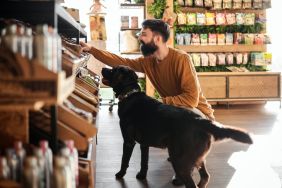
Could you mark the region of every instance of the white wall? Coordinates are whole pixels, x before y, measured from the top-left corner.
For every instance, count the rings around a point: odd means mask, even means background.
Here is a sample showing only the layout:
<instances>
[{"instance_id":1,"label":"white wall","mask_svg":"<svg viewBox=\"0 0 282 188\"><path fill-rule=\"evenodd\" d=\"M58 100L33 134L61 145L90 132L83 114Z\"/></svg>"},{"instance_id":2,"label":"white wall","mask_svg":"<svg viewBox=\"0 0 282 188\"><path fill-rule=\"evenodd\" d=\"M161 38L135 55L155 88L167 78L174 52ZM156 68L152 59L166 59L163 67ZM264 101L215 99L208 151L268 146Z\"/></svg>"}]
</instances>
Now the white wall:
<instances>
[{"instance_id":1,"label":"white wall","mask_svg":"<svg viewBox=\"0 0 282 188\"><path fill-rule=\"evenodd\" d=\"M273 54L273 61L272 70L275 71L282 71L282 28L281 24L282 10L282 1L280 0L272 0L272 8L267 10L267 27L268 33L270 36L272 40L272 44L268 46L268 51L272 52Z\"/></svg>"}]
</instances>

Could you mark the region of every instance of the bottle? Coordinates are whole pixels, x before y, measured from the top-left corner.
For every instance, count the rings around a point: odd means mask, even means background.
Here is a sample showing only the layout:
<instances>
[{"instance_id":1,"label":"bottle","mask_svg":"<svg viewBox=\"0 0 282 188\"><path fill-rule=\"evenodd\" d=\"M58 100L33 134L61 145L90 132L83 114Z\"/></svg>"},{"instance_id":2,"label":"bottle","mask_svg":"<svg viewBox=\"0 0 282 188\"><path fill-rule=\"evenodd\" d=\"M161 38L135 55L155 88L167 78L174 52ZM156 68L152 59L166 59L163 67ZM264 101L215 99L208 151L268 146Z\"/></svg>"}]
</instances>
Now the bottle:
<instances>
[{"instance_id":1,"label":"bottle","mask_svg":"<svg viewBox=\"0 0 282 188\"><path fill-rule=\"evenodd\" d=\"M0 180L6 180L10 178L10 169L8 165L6 157L2 156L0 156Z\"/></svg>"},{"instance_id":2,"label":"bottle","mask_svg":"<svg viewBox=\"0 0 282 188\"><path fill-rule=\"evenodd\" d=\"M21 181L21 176L23 169L23 165L24 159L26 155L26 153L23 147L22 146L22 142L20 141L16 141L14 144L15 153L18 161L18 165L16 170L17 176L17 177L16 181L19 182Z\"/></svg>"},{"instance_id":3,"label":"bottle","mask_svg":"<svg viewBox=\"0 0 282 188\"><path fill-rule=\"evenodd\" d=\"M46 183L45 170L45 159L43 155L43 151L39 148L35 148L34 150L34 154L37 159L38 173L38 188L45 188Z\"/></svg>"},{"instance_id":4,"label":"bottle","mask_svg":"<svg viewBox=\"0 0 282 188\"><path fill-rule=\"evenodd\" d=\"M52 68L53 72L59 72L61 70L62 62L62 44L61 37L58 35L57 30L56 28L49 27L49 34L52 38Z\"/></svg>"},{"instance_id":5,"label":"bottle","mask_svg":"<svg viewBox=\"0 0 282 188\"><path fill-rule=\"evenodd\" d=\"M43 155L45 162L45 170L43 171L45 171L44 175L45 173L46 183L46 188L50 188L50 182L51 176L53 169L52 163L53 159L53 157L51 149L49 147L48 141L44 140L41 140L40 143L40 147L43 153Z\"/></svg>"},{"instance_id":6,"label":"bottle","mask_svg":"<svg viewBox=\"0 0 282 188\"><path fill-rule=\"evenodd\" d=\"M23 174L22 182L22 186L25 188L38 188L38 183L39 179L38 178L38 174L37 159L34 157L30 156L25 159Z\"/></svg>"},{"instance_id":7,"label":"bottle","mask_svg":"<svg viewBox=\"0 0 282 188\"><path fill-rule=\"evenodd\" d=\"M79 184L79 166L78 161L79 163L78 158L78 152L74 145L74 141L72 140L66 140L65 143L68 148L69 148L70 152L70 157L73 158L74 168L75 182L77 187Z\"/></svg>"},{"instance_id":8,"label":"bottle","mask_svg":"<svg viewBox=\"0 0 282 188\"><path fill-rule=\"evenodd\" d=\"M41 64L48 69L52 71L52 38L49 34L48 29L48 25L46 24L42 25L38 25L36 28L36 34L34 38L35 41L34 46L34 50L35 56L39 63Z\"/></svg>"},{"instance_id":9,"label":"bottle","mask_svg":"<svg viewBox=\"0 0 282 188\"><path fill-rule=\"evenodd\" d=\"M25 45L26 41L25 34L24 36L25 27L21 26L17 26L17 34L18 38L17 43L18 53L22 55L21 56L25 57L26 55L26 49Z\"/></svg>"},{"instance_id":10,"label":"bottle","mask_svg":"<svg viewBox=\"0 0 282 188\"><path fill-rule=\"evenodd\" d=\"M76 187L75 172L75 166L74 159L71 155L70 150L68 147L65 147L60 150L60 154L63 158L64 156L66 160L66 166L70 167L71 182L69 183L71 183L71 187L74 188Z\"/></svg>"},{"instance_id":11,"label":"bottle","mask_svg":"<svg viewBox=\"0 0 282 188\"><path fill-rule=\"evenodd\" d=\"M14 149L8 149L6 150L7 162L10 169L10 179L14 181L16 181L18 179L17 175L17 171L19 163L19 162L16 156L15 151Z\"/></svg>"},{"instance_id":12,"label":"bottle","mask_svg":"<svg viewBox=\"0 0 282 188\"><path fill-rule=\"evenodd\" d=\"M52 188L72 188L71 181L72 183L71 175L70 171L71 171L69 166L68 166L66 162L66 158L61 156L58 156L54 158L54 170L52 178Z\"/></svg>"},{"instance_id":13,"label":"bottle","mask_svg":"<svg viewBox=\"0 0 282 188\"><path fill-rule=\"evenodd\" d=\"M26 56L30 61L33 57L33 42L32 29L27 27L26 27L24 35L25 35L25 46L26 52Z\"/></svg>"},{"instance_id":14,"label":"bottle","mask_svg":"<svg viewBox=\"0 0 282 188\"><path fill-rule=\"evenodd\" d=\"M18 51L18 37L16 33L17 29L17 26L15 24L11 24L13 25L9 25L6 29L6 32L4 36L3 34L3 42L6 47L10 49L13 53L17 53Z\"/></svg>"}]
</instances>

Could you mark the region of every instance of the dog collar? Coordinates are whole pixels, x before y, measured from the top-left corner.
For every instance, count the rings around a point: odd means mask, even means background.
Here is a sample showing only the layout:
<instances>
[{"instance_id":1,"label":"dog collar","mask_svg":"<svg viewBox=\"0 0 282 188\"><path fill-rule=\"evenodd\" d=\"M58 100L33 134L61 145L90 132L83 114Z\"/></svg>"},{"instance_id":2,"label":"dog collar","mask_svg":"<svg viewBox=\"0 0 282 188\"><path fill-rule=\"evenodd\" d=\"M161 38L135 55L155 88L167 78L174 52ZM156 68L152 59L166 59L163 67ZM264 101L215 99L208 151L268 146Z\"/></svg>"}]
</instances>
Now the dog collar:
<instances>
[{"instance_id":1,"label":"dog collar","mask_svg":"<svg viewBox=\"0 0 282 188\"><path fill-rule=\"evenodd\" d=\"M134 89L130 91L124 95L119 95L118 97L119 101L121 101L133 94L141 91L138 89Z\"/></svg>"}]
</instances>

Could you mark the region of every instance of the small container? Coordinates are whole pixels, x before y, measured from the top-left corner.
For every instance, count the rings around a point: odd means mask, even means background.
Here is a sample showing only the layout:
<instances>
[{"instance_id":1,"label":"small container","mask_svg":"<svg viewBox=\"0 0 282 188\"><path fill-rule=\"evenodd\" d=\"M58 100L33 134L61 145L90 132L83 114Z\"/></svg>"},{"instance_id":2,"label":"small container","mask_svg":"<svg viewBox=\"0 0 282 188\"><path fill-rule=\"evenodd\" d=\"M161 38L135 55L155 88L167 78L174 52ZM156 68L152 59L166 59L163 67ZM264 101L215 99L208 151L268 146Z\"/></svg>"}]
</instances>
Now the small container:
<instances>
[{"instance_id":1,"label":"small container","mask_svg":"<svg viewBox=\"0 0 282 188\"><path fill-rule=\"evenodd\" d=\"M23 179L22 184L24 188L38 188L38 184L39 180L38 175L38 170L37 161L36 157L27 157L25 160L24 168L23 173Z\"/></svg>"}]
</instances>

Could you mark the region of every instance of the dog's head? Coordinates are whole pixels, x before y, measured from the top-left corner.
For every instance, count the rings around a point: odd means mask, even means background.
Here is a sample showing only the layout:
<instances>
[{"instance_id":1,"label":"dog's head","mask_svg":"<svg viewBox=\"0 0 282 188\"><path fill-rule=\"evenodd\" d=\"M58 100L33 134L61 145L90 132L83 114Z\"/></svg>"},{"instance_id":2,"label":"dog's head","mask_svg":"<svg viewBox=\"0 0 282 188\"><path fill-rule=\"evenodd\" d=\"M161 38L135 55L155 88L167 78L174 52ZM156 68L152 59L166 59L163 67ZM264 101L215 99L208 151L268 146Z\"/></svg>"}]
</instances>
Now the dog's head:
<instances>
[{"instance_id":1,"label":"dog's head","mask_svg":"<svg viewBox=\"0 0 282 188\"><path fill-rule=\"evenodd\" d=\"M130 68L126 66L118 66L111 69L107 68L103 68L102 70L102 74L103 78L102 80L103 84L107 86L112 87L115 93L116 93L116 97L125 93L131 90L136 89L140 90L140 88L138 84L138 77L136 73Z\"/></svg>"}]
</instances>

